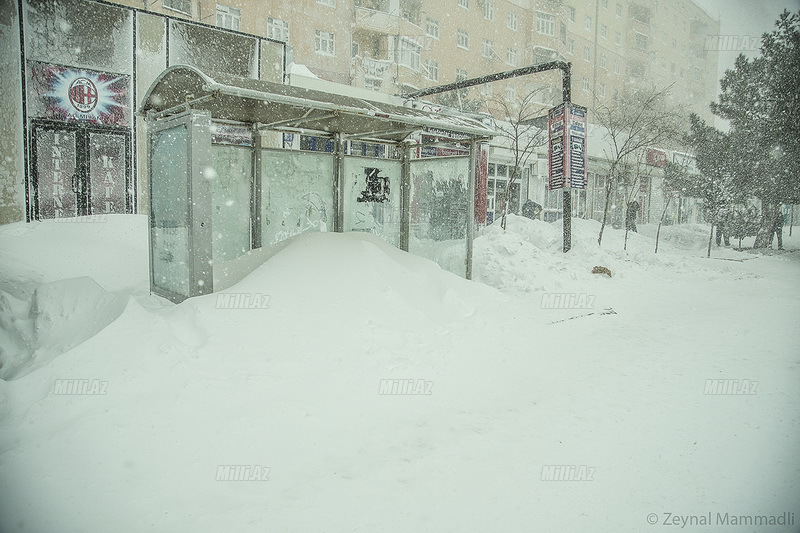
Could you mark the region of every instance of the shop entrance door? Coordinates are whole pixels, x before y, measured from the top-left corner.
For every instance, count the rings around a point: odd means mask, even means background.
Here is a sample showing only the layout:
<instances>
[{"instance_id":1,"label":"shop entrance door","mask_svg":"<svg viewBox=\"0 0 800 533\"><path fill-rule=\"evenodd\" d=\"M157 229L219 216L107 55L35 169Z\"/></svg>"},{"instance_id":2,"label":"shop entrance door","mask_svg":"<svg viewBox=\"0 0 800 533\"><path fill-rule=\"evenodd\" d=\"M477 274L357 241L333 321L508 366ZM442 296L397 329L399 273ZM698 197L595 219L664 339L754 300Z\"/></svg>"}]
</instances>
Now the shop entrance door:
<instances>
[{"instance_id":1,"label":"shop entrance door","mask_svg":"<svg viewBox=\"0 0 800 533\"><path fill-rule=\"evenodd\" d=\"M36 220L93 215L127 213L132 213L132 201L130 133L129 129L53 121L33 121L32 126L31 149L32 154L31 177L31 218Z\"/></svg>"}]
</instances>

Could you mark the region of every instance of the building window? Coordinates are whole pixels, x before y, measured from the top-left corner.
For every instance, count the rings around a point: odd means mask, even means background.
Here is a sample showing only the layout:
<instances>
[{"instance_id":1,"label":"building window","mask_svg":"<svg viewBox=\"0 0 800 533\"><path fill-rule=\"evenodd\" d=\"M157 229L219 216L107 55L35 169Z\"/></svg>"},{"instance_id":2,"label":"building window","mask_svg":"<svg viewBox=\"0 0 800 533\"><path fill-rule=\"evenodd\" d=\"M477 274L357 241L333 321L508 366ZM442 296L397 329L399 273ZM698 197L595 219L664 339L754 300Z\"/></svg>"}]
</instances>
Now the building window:
<instances>
[{"instance_id":1,"label":"building window","mask_svg":"<svg viewBox=\"0 0 800 533\"><path fill-rule=\"evenodd\" d=\"M621 34L619 31L615 31L614 41L616 46L621 46Z\"/></svg>"},{"instance_id":2,"label":"building window","mask_svg":"<svg viewBox=\"0 0 800 533\"><path fill-rule=\"evenodd\" d=\"M582 88L584 92L589 92L590 90L590 81L588 77L583 77L582 82Z\"/></svg>"},{"instance_id":3,"label":"building window","mask_svg":"<svg viewBox=\"0 0 800 533\"><path fill-rule=\"evenodd\" d=\"M507 87L505 91L505 98L508 103L512 103L516 102L516 89L513 87Z\"/></svg>"},{"instance_id":4,"label":"building window","mask_svg":"<svg viewBox=\"0 0 800 533\"><path fill-rule=\"evenodd\" d=\"M430 59L425 62L425 75L426 79L433 81L438 81L439 77L439 67L438 62Z\"/></svg>"},{"instance_id":5,"label":"building window","mask_svg":"<svg viewBox=\"0 0 800 533\"><path fill-rule=\"evenodd\" d=\"M334 38L334 33L316 30L315 35L315 52L319 54L332 56L335 55Z\"/></svg>"},{"instance_id":6,"label":"building window","mask_svg":"<svg viewBox=\"0 0 800 533\"><path fill-rule=\"evenodd\" d=\"M365 89L376 91L380 91L382 86L382 79L369 76L366 76L364 80L364 85Z\"/></svg>"},{"instance_id":7,"label":"building window","mask_svg":"<svg viewBox=\"0 0 800 533\"><path fill-rule=\"evenodd\" d=\"M426 35L438 39L440 35L439 30L439 21L428 18L426 24Z\"/></svg>"},{"instance_id":8,"label":"building window","mask_svg":"<svg viewBox=\"0 0 800 533\"><path fill-rule=\"evenodd\" d=\"M623 8L621 4L619 3L617 3L615 7L616 7L616 15L618 18L622 18L623 14Z\"/></svg>"},{"instance_id":9,"label":"building window","mask_svg":"<svg viewBox=\"0 0 800 533\"><path fill-rule=\"evenodd\" d=\"M457 69L456 72L456 81L463 81L467 79L467 71L463 69Z\"/></svg>"},{"instance_id":10,"label":"building window","mask_svg":"<svg viewBox=\"0 0 800 533\"><path fill-rule=\"evenodd\" d=\"M570 22L575 22L576 16L576 11L574 7L568 6L566 7L567 17Z\"/></svg>"},{"instance_id":11,"label":"building window","mask_svg":"<svg viewBox=\"0 0 800 533\"><path fill-rule=\"evenodd\" d=\"M457 45L459 48L468 49L469 47L469 36L467 32L463 30L457 30Z\"/></svg>"},{"instance_id":12,"label":"building window","mask_svg":"<svg viewBox=\"0 0 800 533\"><path fill-rule=\"evenodd\" d=\"M191 7L191 0L163 0L163 5L164 7L190 15L192 14Z\"/></svg>"},{"instance_id":13,"label":"building window","mask_svg":"<svg viewBox=\"0 0 800 533\"><path fill-rule=\"evenodd\" d=\"M515 12L513 12L509 11L507 15L507 27L515 31L518 29L517 20L517 16Z\"/></svg>"},{"instance_id":14,"label":"building window","mask_svg":"<svg viewBox=\"0 0 800 533\"><path fill-rule=\"evenodd\" d=\"M589 62L591 62L591 52L590 47L586 46L584 46L583 53L583 57L584 61Z\"/></svg>"},{"instance_id":15,"label":"building window","mask_svg":"<svg viewBox=\"0 0 800 533\"><path fill-rule=\"evenodd\" d=\"M613 72L616 74L620 74L621 72L620 60L616 57L613 62Z\"/></svg>"},{"instance_id":16,"label":"building window","mask_svg":"<svg viewBox=\"0 0 800 533\"><path fill-rule=\"evenodd\" d=\"M487 83L488 84L482 84L480 88L480 92L482 97L486 100L491 99L493 95L493 90L492 85Z\"/></svg>"},{"instance_id":17,"label":"building window","mask_svg":"<svg viewBox=\"0 0 800 533\"><path fill-rule=\"evenodd\" d=\"M599 33L601 38L607 39L608 37L608 26L604 24L600 23L600 29Z\"/></svg>"},{"instance_id":18,"label":"building window","mask_svg":"<svg viewBox=\"0 0 800 533\"><path fill-rule=\"evenodd\" d=\"M646 35L635 31L634 43L635 49L644 51L647 50L648 39Z\"/></svg>"},{"instance_id":19,"label":"building window","mask_svg":"<svg viewBox=\"0 0 800 533\"><path fill-rule=\"evenodd\" d=\"M336 5L336 0L317 0L317 3L331 7L335 7Z\"/></svg>"},{"instance_id":20,"label":"building window","mask_svg":"<svg viewBox=\"0 0 800 533\"><path fill-rule=\"evenodd\" d=\"M605 87L604 83L599 83L597 92L599 97L604 98L605 96Z\"/></svg>"},{"instance_id":21,"label":"building window","mask_svg":"<svg viewBox=\"0 0 800 533\"><path fill-rule=\"evenodd\" d=\"M240 28L240 23L241 13L239 9L237 9L219 4L217 4L216 9L217 26L224 28L238 31Z\"/></svg>"},{"instance_id":22,"label":"building window","mask_svg":"<svg viewBox=\"0 0 800 533\"><path fill-rule=\"evenodd\" d=\"M421 11L419 2L405 2L401 1L399 6L400 8L400 16L404 19L418 26L420 25L421 19Z\"/></svg>"},{"instance_id":23,"label":"building window","mask_svg":"<svg viewBox=\"0 0 800 533\"><path fill-rule=\"evenodd\" d=\"M493 41L484 39L483 42L483 48L482 53L483 57L492 59L494 55L493 46Z\"/></svg>"},{"instance_id":24,"label":"building window","mask_svg":"<svg viewBox=\"0 0 800 533\"><path fill-rule=\"evenodd\" d=\"M469 9L469 0L458 0L458 5L463 8L468 9Z\"/></svg>"},{"instance_id":25,"label":"building window","mask_svg":"<svg viewBox=\"0 0 800 533\"><path fill-rule=\"evenodd\" d=\"M484 18L488 20L494 20L494 4L488 1L484 1L483 6L483 10Z\"/></svg>"},{"instance_id":26,"label":"building window","mask_svg":"<svg viewBox=\"0 0 800 533\"><path fill-rule=\"evenodd\" d=\"M508 50L507 48L507 62L509 65L516 66L517 64L517 53L516 49L509 48Z\"/></svg>"},{"instance_id":27,"label":"building window","mask_svg":"<svg viewBox=\"0 0 800 533\"><path fill-rule=\"evenodd\" d=\"M601 6L602 8L607 10L608 9L609 1L610 0L601 0Z\"/></svg>"},{"instance_id":28,"label":"building window","mask_svg":"<svg viewBox=\"0 0 800 533\"><path fill-rule=\"evenodd\" d=\"M592 18L588 16L585 17L584 26L585 30L590 31L592 30Z\"/></svg>"},{"instance_id":29,"label":"building window","mask_svg":"<svg viewBox=\"0 0 800 533\"><path fill-rule=\"evenodd\" d=\"M567 43L566 41L567 48L567 52L570 54L574 54L574 48L575 40L571 38L567 38Z\"/></svg>"},{"instance_id":30,"label":"building window","mask_svg":"<svg viewBox=\"0 0 800 533\"><path fill-rule=\"evenodd\" d=\"M268 24L267 37L279 41L288 42L289 38L289 23L288 21L271 17L268 17Z\"/></svg>"},{"instance_id":31,"label":"building window","mask_svg":"<svg viewBox=\"0 0 800 533\"><path fill-rule=\"evenodd\" d=\"M541 12L537 12L537 32L542 34L549 35L554 35L555 18L553 15L547 14Z\"/></svg>"},{"instance_id":32,"label":"building window","mask_svg":"<svg viewBox=\"0 0 800 533\"><path fill-rule=\"evenodd\" d=\"M415 71L419 71L421 46L407 38L399 38L396 54L396 62L400 65L405 66Z\"/></svg>"},{"instance_id":33,"label":"building window","mask_svg":"<svg viewBox=\"0 0 800 533\"><path fill-rule=\"evenodd\" d=\"M600 52L598 60L600 69L601 68L606 69L606 56L605 52Z\"/></svg>"}]
</instances>

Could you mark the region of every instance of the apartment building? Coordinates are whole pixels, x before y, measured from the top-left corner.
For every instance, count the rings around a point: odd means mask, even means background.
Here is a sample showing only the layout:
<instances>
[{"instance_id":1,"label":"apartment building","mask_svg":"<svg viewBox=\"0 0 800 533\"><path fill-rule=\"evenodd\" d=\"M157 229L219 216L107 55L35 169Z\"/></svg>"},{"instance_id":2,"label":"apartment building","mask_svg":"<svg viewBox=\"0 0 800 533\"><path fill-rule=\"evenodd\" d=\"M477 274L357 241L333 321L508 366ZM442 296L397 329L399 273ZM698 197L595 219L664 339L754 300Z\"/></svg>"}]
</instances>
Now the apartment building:
<instances>
[{"instance_id":1,"label":"apartment building","mask_svg":"<svg viewBox=\"0 0 800 533\"><path fill-rule=\"evenodd\" d=\"M569 61L573 67L572 86L573 101L590 108L613 101L614 95L629 83L643 83L670 88L689 109L709 119L708 104L717 94L717 54L706 49L707 37L719 34L719 23L690 0L222 0L118 0L123 4L288 42L291 62L306 66L315 75L323 79L394 94L556 59ZM537 90L537 101L548 106L561 100L559 76L555 73L496 83L465 92L465 99L484 101L499 97L512 100Z\"/></svg>"},{"instance_id":2,"label":"apartment building","mask_svg":"<svg viewBox=\"0 0 800 533\"><path fill-rule=\"evenodd\" d=\"M590 108L613 101L614 94L633 82L671 85L701 115L716 92L716 54L705 49L706 36L718 32L718 24L689 0L658 3L653 0L442 0L223 0L119 0L111 2L24 0L25 24L0 25L0 39L6 49L17 52L5 55L6 72L24 75L4 77L3 127L21 134L7 137L0 145L4 156L0 163L0 220L36 219L36 146L26 144L67 126L50 105L48 84L57 82L59 72L89 69L93 75L117 79L114 98L128 103L95 124L81 120L70 122L68 131L78 162L91 159L82 139L103 134L124 164L113 212L137 212L148 194L147 184L137 182L144 136L136 110L140 97L167 65L187 64L246 77L285 82L285 73L303 74L342 84L338 90L374 90L377 101L413 90L559 58L573 64L572 101ZM486 192L487 218L490 222L500 199L507 194L512 198L512 210L529 198L543 204L549 217L560 217L558 195L546 192L546 148L542 147L520 172L526 179L512 185L513 156L500 140L490 148ZM550 72L488 84L463 91L449 103L489 111L494 98L511 102L534 92L535 106L544 111L561 100L560 72ZM597 216L598 192L607 168L600 153L589 158L589 191L575 191L576 216ZM81 164L82 174L93 175L91 165ZM651 184L641 194L655 197Z\"/></svg>"}]
</instances>

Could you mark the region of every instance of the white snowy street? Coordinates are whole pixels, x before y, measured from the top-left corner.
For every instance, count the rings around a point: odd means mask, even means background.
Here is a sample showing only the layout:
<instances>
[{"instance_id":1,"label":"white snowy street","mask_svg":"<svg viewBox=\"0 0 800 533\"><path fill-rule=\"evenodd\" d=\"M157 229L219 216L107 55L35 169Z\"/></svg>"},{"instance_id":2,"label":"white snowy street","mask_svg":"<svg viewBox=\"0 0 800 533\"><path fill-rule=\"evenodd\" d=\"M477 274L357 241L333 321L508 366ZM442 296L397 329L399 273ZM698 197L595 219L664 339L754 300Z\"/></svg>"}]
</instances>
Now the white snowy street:
<instances>
[{"instance_id":1,"label":"white snowy street","mask_svg":"<svg viewBox=\"0 0 800 533\"><path fill-rule=\"evenodd\" d=\"M607 228L602 247L597 246L597 221L573 219L573 250L561 253L561 226L510 215L507 231L489 225L475 241L475 279L470 282L363 233L302 234L241 282L219 294L191 298L176 306L149 293L146 215L110 215L91 223L41 222L0 225L0 373L0 531L113 532L309 531L774 532L800 532L800 234L784 229L784 252L714 247L706 259L707 225L664 226L654 255L655 225L642 226L623 252L624 231ZM746 525L755 516L773 517L773 526ZM595 265L609 268L613 277L590 273Z\"/></svg>"}]
</instances>

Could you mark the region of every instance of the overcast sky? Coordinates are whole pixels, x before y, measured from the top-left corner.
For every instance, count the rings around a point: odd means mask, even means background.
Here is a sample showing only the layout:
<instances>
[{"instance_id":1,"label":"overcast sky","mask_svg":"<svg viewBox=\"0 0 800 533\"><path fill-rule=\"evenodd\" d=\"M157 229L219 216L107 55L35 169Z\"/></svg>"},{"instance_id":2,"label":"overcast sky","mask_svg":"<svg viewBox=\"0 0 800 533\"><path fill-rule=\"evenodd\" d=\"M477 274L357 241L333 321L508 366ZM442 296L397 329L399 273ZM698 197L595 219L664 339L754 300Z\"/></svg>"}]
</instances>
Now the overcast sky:
<instances>
[{"instance_id":1,"label":"overcast sky","mask_svg":"<svg viewBox=\"0 0 800 533\"><path fill-rule=\"evenodd\" d=\"M794 12L800 11L800 0L695 0L695 2L707 11L709 15L721 21L720 34L724 36L739 36L738 43L732 39L719 41L736 44L743 43L745 38L751 41L754 36L760 42L761 35L774 29L774 23L785 9ZM755 51L729 50L719 52L720 63L719 68L719 79L723 75L725 70L733 67L734 61L738 54L743 52L750 57L758 54L758 45Z\"/></svg>"}]
</instances>

